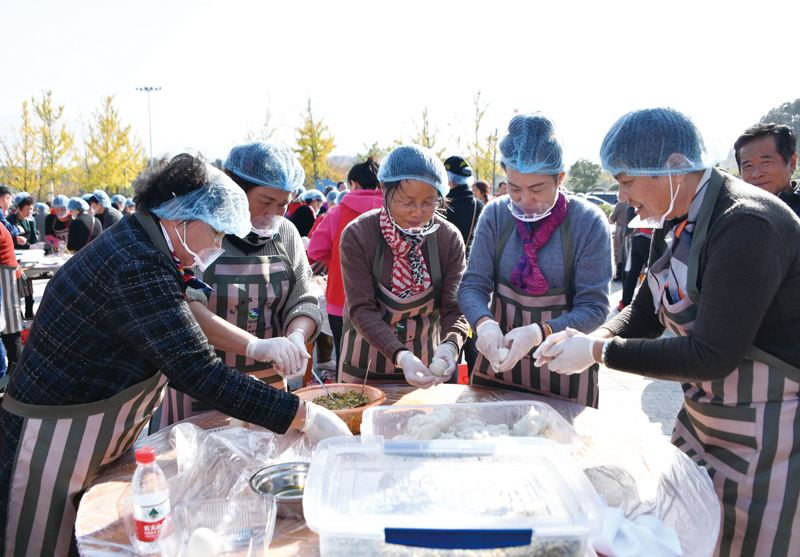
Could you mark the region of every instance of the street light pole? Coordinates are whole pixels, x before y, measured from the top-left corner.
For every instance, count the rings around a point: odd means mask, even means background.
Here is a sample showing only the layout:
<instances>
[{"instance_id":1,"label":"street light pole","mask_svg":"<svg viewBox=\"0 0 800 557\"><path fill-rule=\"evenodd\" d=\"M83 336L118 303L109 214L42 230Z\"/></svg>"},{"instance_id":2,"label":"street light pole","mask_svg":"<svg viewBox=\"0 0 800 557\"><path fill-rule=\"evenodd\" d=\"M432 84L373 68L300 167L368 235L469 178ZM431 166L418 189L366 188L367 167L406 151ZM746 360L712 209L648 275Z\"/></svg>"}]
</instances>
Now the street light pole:
<instances>
[{"instance_id":1,"label":"street light pole","mask_svg":"<svg viewBox=\"0 0 800 557\"><path fill-rule=\"evenodd\" d=\"M150 145L150 165L152 166L153 157L152 140L152 124L151 120L150 97L150 91L159 91L162 87L151 87L136 87L136 91L146 91L148 95L148 119L149 123Z\"/></svg>"}]
</instances>

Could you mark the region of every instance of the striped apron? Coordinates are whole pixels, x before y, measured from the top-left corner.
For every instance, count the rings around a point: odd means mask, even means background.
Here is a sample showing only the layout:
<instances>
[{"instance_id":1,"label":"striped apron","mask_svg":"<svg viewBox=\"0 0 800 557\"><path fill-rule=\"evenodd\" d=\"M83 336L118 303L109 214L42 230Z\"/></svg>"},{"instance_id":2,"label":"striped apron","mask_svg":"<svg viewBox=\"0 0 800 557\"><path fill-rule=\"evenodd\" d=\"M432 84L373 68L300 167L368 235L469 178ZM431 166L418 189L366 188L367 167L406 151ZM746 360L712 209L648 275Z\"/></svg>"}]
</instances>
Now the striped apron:
<instances>
[{"instance_id":1,"label":"striped apron","mask_svg":"<svg viewBox=\"0 0 800 557\"><path fill-rule=\"evenodd\" d=\"M685 397L674 426L671 441L699 465L707 469L722 505L721 531L715 556L777 556L800 555L800 515L797 511L800 487L800 370L751 345L742 363L723 380L682 384ZM670 285L661 288L659 319L668 329L681 336L691 335L700 297L697 285L699 255L707 232L709 221L723 178L712 175L692 234L680 234L680 245L652 265L657 270L663 267L663 259L669 257L682 258L687 271L684 298L672 305L666 294ZM672 265L671 276L681 275L682 265ZM655 279L650 269L647 279L651 285Z\"/></svg>"},{"instance_id":2,"label":"striped apron","mask_svg":"<svg viewBox=\"0 0 800 557\"><path fill-rule=\"evenodd\" d=\"M100 468L113 461L132 446L161 400L167 378L160 373L128 388L111 398L91 403L63 406L32 405L19 402L6 395L3 400L3 409L24 419L15 457L9 494L4 553L5 557L77 555L73 532L79 500L92 478Z\"/></svg>"},{"instance_id":3,"label":"striped apron","mask_svg":"<svg viewBox=\"0 0 800 557\"><path fill-rule=\"evenodd\" d=\"M564 287L548 289L543 295L537 296L526 293L499 275L500 261L515 227L516 219L509 218L497 246L494 267L494 289L491 308L492 314L505 335L515 328L549 320L566 314L571 310L573 296L572 287L574 268L572 240L569 214L559 226L564 262ZM540 368L534 367L534 360L529 352L508 372L494 374L488 359L479 353L470 380L470 386L487 386L534 393L597 408L598 404L598 373L599 365L595 364L583 372L570 375L561 374L550 371L546 364Z\"/></svg>"},{"instance_id":4,"label":"striped apron","mask_svg":"<svg viewBox=\"0 0 800 557\"><path fill-rule=\"evenodd\" d=\"M372 270L372 277L379 309L382 313L384 322L390 327L400 343L428 366L440 341L439 309L441 304L442 277L436 232L426 237L429 254L428 268L431 276L431 287L418 294L402 299L393 294L380 283L384 262L384 250L387 245L383 235L379 233ZM338 381L344 383L364 383L365 373L369 373L367 380L369 384L397 383L407 383L401 368L395 367L394 362L368 343L349 318L343 325L342 336L342 357L339 362Z\"/></svg>"},{"instance_id":5,"label":"striped apron","mask_svg":"<svg viewBox=\"0 0 800 557\"><path fill-rule=\"evenodd\" d=\"M21 272L18 267L14 267L5 265L0 265L0 288L4 294L2 297L2 309L5 319L5 327L2 331L2 334L11 334L19 332L23 329L21 302L20 296L19 283Z\"/></svg>"},{"instance_id":6,"label":"striped apron","mask_svg":"<svg viewBox=\"0 0 800 557\"><path fill-rule=\"evenodd\" d=\"M285 248L279 236L275 235L271 240L279 255L267 256L219 257L204 273L203 280L213 288L208 304L209 310L230 323L260 339L280 337L283 333L280 315L296 279ZM162 428L206 411L212 408L175 389L168 387L164 403L154 417L150 430L151 434ZM229 366L263 381L273 387L283 390L287 388L286 380L274 371L271 364L260 362L242 355L216 350L216 354Z\"/></svg>"}]
</instances>

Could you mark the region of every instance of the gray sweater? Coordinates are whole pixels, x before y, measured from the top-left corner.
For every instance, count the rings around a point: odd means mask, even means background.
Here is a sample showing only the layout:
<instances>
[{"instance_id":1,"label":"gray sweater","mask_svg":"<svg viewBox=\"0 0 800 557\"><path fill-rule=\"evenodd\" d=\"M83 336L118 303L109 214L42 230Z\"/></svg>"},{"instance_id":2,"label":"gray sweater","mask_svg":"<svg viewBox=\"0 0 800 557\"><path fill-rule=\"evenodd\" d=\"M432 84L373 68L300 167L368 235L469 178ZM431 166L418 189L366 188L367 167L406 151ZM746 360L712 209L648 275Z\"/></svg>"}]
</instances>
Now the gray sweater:
<instances>
[{"instance_id":1,"label":"gray sweater","mask_svg":"<svg viewBox=\"0 0 800 557\"><path fill-rule=\"evenodd\" d=\"M309 342L313 341L319 333L322 325L322 314L317 297L313 292L314 280L311 269L306 256L304 247L296 228L289 220L283 219L278 232L294 270L296 282L290 293L280 318L284 328L297 316L307 316L316 322L316 330L309 338ZM247 254L236 247L225 237L222 242L222 247L225 251L222 257L268 256L279 255L273 243L269 242L260 250ZM191 288L187 288L187 301L199 301L207 306L208 300L205 293ZM203 273L196 267L193 272L196 277L203 281Z\"/></svg>"},{"instance_id":2,"label":"gray sweater","mask_svg":"<svg viewBox=\"0 0 800 557\"><path fill-rule=\"evenodd\" d=\"M568 197L568 214L572 236L575 273L573 279L574 292L573 307L570 313L548 321L555 332L571 327L583 332L590 332L602 325L609 311L609 284L613 275L611 236L606 216L593 204L580 198ZM468 267L462 279L458 294L459 306L473 328L482 316L492 317L489 307L490 297L494 289L494 261L497 245L508 219L513 218L508 207L508 195L490 201L483 209L476 231ZM550 287L556 288L565 286L561 233L557 228L546 244L538 252L538 264ZM508 281L523 252L523 242L516 228L511 235L500 262L500 275Z\"/></svg>"}]
</instances>

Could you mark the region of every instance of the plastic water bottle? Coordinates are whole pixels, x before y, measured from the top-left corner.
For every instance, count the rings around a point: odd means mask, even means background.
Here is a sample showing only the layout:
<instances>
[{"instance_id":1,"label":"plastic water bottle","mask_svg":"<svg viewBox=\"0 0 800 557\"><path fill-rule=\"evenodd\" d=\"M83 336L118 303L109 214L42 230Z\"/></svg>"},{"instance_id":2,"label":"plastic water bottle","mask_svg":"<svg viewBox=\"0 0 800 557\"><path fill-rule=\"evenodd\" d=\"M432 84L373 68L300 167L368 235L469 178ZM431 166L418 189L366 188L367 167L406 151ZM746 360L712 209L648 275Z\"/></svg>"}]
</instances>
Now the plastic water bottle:
<instances>
[{"instance_id":1,"label":"plastic water bottle","mask_svg":"<svg viewBox=\"0 0 800 557\"><path fill-rule=\"evenodd\" d=\"M171 526L169 522L164 523L170 512L169 492L166 477L161 469L155 461L156 453L155 449L151 447L137 449L136 454L137 467L134 473L131 484L131 498L135 525L134 546L137 551L142 554L150 554L159 552L157 540L162 539L171 533Z\"/></svg>"}]
</instances>

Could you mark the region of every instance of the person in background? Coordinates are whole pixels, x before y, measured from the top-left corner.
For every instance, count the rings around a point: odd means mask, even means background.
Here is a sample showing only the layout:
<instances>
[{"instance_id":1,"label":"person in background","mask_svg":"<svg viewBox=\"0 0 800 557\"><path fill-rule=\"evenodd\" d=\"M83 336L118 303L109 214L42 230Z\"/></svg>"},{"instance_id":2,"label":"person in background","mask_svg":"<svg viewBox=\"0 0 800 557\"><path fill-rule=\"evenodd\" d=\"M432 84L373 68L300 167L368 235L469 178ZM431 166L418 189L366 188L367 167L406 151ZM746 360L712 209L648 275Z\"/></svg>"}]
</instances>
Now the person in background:
<instances>
[{"instance_id":1,"label":"person in background","mask_svg":"<svg viewBox=\"0 0 800 557\"><path fill-rule=\"evenodd\" d=\"M496 196L494 197L501 197L505 195L507 195L507 182L503 181L501 181L498 185L498 192Z\"/></svg>"},{"instance_id":2,"label":"person in background","mask_svg":"<svg viewBox=\"0 0 800 557\"><path fill-rule=\"evenodd\" d=\"M347 187L346 183L343 181L341 181L337 183L337 191L341 192L342 191L343 191L348 188Z\"/></svg>"},{"instance_id":3,"label":"person in background","mask_svg":"<svg viewBox=\"0 0 800 557\"><path fill-rule=\"evenodd\" d=\"M475 198L484 206L489 202L489 187L488 183L482 180L477 180L472 186L472 191Z\"/></svg>"},{"instance_id":4,"label":"person in background","mask_svg":"<svg viewBox=\"0 0 800 557\"><path fill-rule=\"evenodd\" d=\"M589 335L567 330L551 336L535 354L564 376L597 361L612 369L656 379L682 382L685 399L674 425L671 442L708 471L722 506L722 523L715 556L793 556L800 545L800 474L800 419L798 391L800 377L800 219L774 195L751 186L713 167L698 129L689 117L669 107L633 111L620 118L605 135L600 152L601 165L620 182L620 197L636 208L638 225L654 227L648 274L631 305ZM663 337L666 329L675 334Z\"/></svg>"},{"instance_id":5,"label":"person in background","mask_svg":"<svg viewBox=\"0 0 800 557\"><path fill-rule=\"evenodd\" d=\"M625 274L626 258L627 252L624 240L626 237L628 219L627 214L628 205L627 201L618 200L609 216L609 222L615 225L613 237L614 243L614 254L615 272L612 280L615 282L623 282Z\"/></svg>"},{"instance_id":6,"label":"person in background","mask_svg":"<svg viewBox=\"0 0 800 557\"><path fill-rule=\"evenodd\" d=\"M306 192L305 186L299 185L290 196L290 200L287 206L285 216L286 218L290 218L297 209L304 205L302 197Z\"/></svg>"},{"instance_id":7,"label":"person in background","mask_svg":"<svg viewBox=\"0 0 800 557\"><path fill-rule=\"evenodd\" d=\"M302 197L304 204L300 207L289 217L289 221L294 224L301 237L307 238L313 226L321 207L325 200L322 192L315 190L308 190Z\"/></svg>"},{"instance_id":8,"label":"person in background","mask_svg":"<svg viewBox=\"0 0 800 557\"><path fill-rule=\"evenodd\" d=\"M424 388L452 380L457 382L456 361L468 332L467 323L458 307L456 293L465 264L464 244L458 229L435 212L443 206L448 187L446 171L442 162L430 149L416 145L402 145L394 148L381 164L377 177L383 190L384 204L383 209L370 211L356 218L343 230L340 241L341 270L346 300L343 318L342 355L339 362L339 381L344 382L401 382ZM432 374L428 367L434 359L443 360L446 365L439 376Z\"/></svg>"},{"instance_id":9,"label":"person in background","mask_svg":"<svg viewBox=\"0 0 800 557\"><path fill-rule=\"evenodd\" d=\"M471 384L517 390L558 397L587 406L598 407L598 366L589 364L572 378L563 378L548 367L534 365L531 352L550 334L570 327L589 332L603 323L609 311L609 285L613 272L611 238L606 216L595 204L575 196L567 196L561 187L565 174L562 143L552 120L540 113L514 116L499 146L502 168L506 173L509 194L485 207L478 225L468 267L458 293L459 305L477 334L476 345L480 354L472 371ZM502 347L510 351L503 361L499 351Z\"/></svg>"},{"instance_id":10,"label":"person in background","mask_svg":"<svg viewBox=\"0 0 800 557\"><path fill-rule=\"evenodd\" d=\"M111 201L108 196L104 191L98 189L93 192L88 201L93 213L100 223L103 230L107 230L122 219L122 213L112 206Z\"/></svg>"},{"instance_id":11,"label":"person in background","mask_svg":"<svg viewBox=\"0 0 800 557\"><path fill-rule=\"evenodd\" d=\"M0 227L0 292L2 292L2 310L4 326L0 334L4 348L5 356L8 362L7 370L10 374L22 353L22 345L21 332L23 327L19 281L23 278L14 252L15 247L19 247L13 239L9 231L4 227Z\"/></svg>"},{"instance_id":12,"label":"person in background","mask_svg":"<svg viewBox=\"0 0 800 557\"><path fill-rule=\"evenodd\" d=\"M89 213L89 205L82 199L78 197L73 197L68 201L67 208L72 216L66 249L72 253L77 252L86 246L102 234L103 227L98 218Z\"/></svg>"},{"instance_id":13,"label":"person in background","mask_svg":"<svg viewBox=\"0 0 800 557\"><path fill-rule=\"evenodd\" d=\"M623 294L617 309L621 311L625 307L630 304L633 299L636 288L639 284L639 282L643 269L646 267L650 252L650 248L652 236L652 229L648 227L636 227L634 228L627 228L627 237L629 248L626 255L630 258L630 269L625 273L623 283ZM636 215L634 207L628 207L627 213L629 222L633 221Z\"/></svg>"},{"instance_id":14,"label":"person in background","mask_svg":"<svg viewBox=\"0 0 800 557\"><path fill-rule=\"evenodd\" d=\"M334 207L336 204L336 200L339 192L337 190L333 190L329 192L328 192L326 196L327 202L329 209Z\"/></svg>"},{"instance_id":15,"label":"person in background","mask_svg":"<svg viewBox=\"0 0 800 557\"><path fill-rule=\"evenodd\" d=\"M459 156L451 156L443 162L447 171L449 190L446 197L447 203L445 218L459 229L466 248L466 257L468 261L475 228L484 206L475 198L470 188L473 181L472 170L466 160Z\"/></svg>"},{"instance_id":16,"label":"person in background","mask_svg":"<svg viewBox=\"0 0 800 557\"><path fill-rule=\"evenodd\" d=\"M125 196L119 194L115 194L111 199L111 204L113 208L114 208L122 214L124 211L124 205L126 200Z\"/></svg>"},{"instance_id":17,"label":"person in background","mask_svg":"<svg viewBox=\"0 0 800 557\"><path fill-rule=\"evenodd\" d=\"M800 185L791 179L797 167L797 134L794 129L787 125L767 124L759 123L747 129L736 141L734 145L735 156L742 179L747 183L757 186L777 196L788 205L796 214L800 216Z\"/></svg>"},{"instance_id":18,"label":"person in background","mask_svg":"<svg viewBox=\"0 0 800 557\"><path fill-rule=\"evenodd\" d=\"M25 196L17 200L17 211L8 217L8 223L19 227L24 231L23 235L27 242L17 248L23 250L30 249L32 245L38 247L38 235L36 222L32 217L33 208L35 201L33 197L29 196ZM25 319L33 319L33 314L34 298L31 282L23 277L20 277L19 284L21 295L25 300Z\"/></svg>"},{"instance_id":19,"label":"person in background","mask_svg":"<svg viewBox=\"0 0 800 557\"><path fill-rule=\"evenodd\" d=\"M52 204L52 211L45 220L45 240L57 251L66 249L69 232L69 228L72 216L67 207L69 200L65 195L59 194L54 197Z\"/></svg>"},{"instance_id":20,"label":"person in background","mask_svg":"<svg viewBox=\"0 0 800 557\"><path fill-rule=\"evenodd\" d=\"M6 216L12 204L14 197L9 188L5 186L0 186L0 222L10 233L16 245L23 245L26 243L26 239L22 234L23 231L17 226L12 225L7 221Z\"/></svg>"},{"instance_id":21,"label":"person in background","mask_svg":"<svg viewBox=\"0 0 800 557\"><path fill-rule=\"evenodd\" d=\"M329 270L326 293L326 302L328 318L333 338L338 363L342 353L341 341L345 300L340 257L340 240L344 228L358 216L374 209L379 209L383 204L383 197L377 175L380 165L372 156L365 161L354 165L350 170L347 178L350 190L345 189L338 192L336 204L322 221L313 235L308 246L308 254L312 259L326 263Z\"/></svg>"},{"instance_id":22,"label":"person in background","mask_svg":"<svg viewBox=\"0 0 800 557\"><path fill-rule=\"evenodd\" d=\"M36 223L37 233L37 242L46 242L45 235L45 222L50 210L49 206L45 203L40 202L35 204L34 209L35 210L34 219Z\"/></svg>"},{"instance_id":23,"label":"person in background","mask_svg":"<svg viewBox=\"0 0 800 557\"><path fill-rule=\"evenodd\" d=\"M2 555L27 554L25 548L37 544L36 554L63 557L70 553L77 508L82 494L101 465L110 464L131 447L161 401L166 382L220 412L283 434L291 427L302 430L313 444L333 435L350 435L347 426L329 410L300 401L297 396L275 389L226 365L213 351L193 315L185 298L187 285L197 284L184 270L211 261L218 252L224 233L247 237L251 224L246 194L219 170L193 156L182 154L169 161L156 161L135 182L137 210L67 261L49 282L18 366L11 379L0 410L0 530L3 534ZM35 497L10 496L14 493L37 493Z\"/></svg>"},{"instance_id":24,"label":"person in background","mask_svg":"<svg viewBox=\"0 0 800 557\"><path fill-rule=\"evenodd\" d=\"M124 206L124 214L133 214L135 211L135 202L131 199L126 199Z\"/></svg>"}]
</instances>

